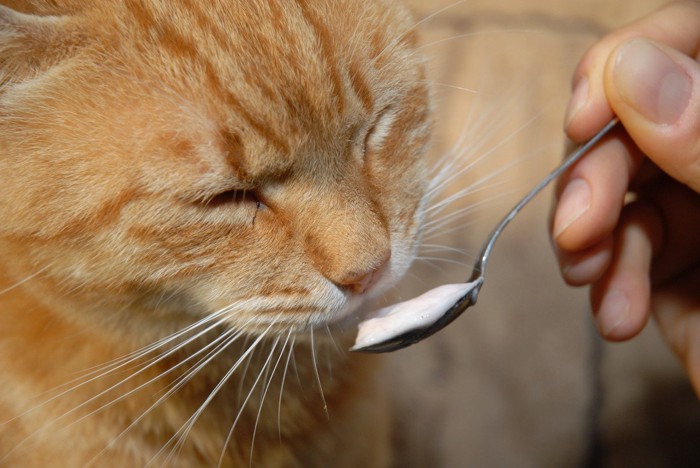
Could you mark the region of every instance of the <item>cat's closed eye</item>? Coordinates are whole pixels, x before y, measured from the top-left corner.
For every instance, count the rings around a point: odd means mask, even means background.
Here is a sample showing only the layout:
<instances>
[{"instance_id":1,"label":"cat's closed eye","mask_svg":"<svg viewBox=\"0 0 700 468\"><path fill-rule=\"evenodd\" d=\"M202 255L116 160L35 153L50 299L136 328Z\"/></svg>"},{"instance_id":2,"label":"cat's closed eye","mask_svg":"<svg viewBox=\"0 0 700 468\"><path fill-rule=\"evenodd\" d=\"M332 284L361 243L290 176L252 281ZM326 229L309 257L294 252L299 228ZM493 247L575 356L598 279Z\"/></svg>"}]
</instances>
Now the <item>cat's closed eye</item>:
<instances>
[{"instance_id":1,"label":"cat's closed eye","mask_svg":"<svg viewBox=\"0 0 700 468\"><path fill-rule=\"evenodd\" d=\"M202 200L202 204L207 207L214 208L229 205L237 206L238 205L246 205L250 204L254 205L259 210L263 205L262 201L255 190L247 190L231 189L219 193Z\"/></svg>"},{"instance_id":2,"label":"cat's closed eye","mask_svg":"<svg viewBox=\"0 0 700 468\"><path fill-rule=\"evenodd\" d=\"M363 153L365 156L374 152L381 150L383 144L390 134L391 133L393 124L396 117L396 112L393 106L387 106L380 112L367 132L364 142L364 149Z\"/></svg>"},{"instance_id":3,"label":"cat's closed eye","mask_svg":"<svg viewBox=\"0 0 700 468\"><path fill-rule=\"evenodd\" d=\"M361 126L356 130L356 134L353 138L358 149L359 160L363 165L369 156L381 151L384 143L393 130L393 126L396 115L394 110L394 106L387 106L375 114L366 124Z\"/></svg>"}]
</instances>

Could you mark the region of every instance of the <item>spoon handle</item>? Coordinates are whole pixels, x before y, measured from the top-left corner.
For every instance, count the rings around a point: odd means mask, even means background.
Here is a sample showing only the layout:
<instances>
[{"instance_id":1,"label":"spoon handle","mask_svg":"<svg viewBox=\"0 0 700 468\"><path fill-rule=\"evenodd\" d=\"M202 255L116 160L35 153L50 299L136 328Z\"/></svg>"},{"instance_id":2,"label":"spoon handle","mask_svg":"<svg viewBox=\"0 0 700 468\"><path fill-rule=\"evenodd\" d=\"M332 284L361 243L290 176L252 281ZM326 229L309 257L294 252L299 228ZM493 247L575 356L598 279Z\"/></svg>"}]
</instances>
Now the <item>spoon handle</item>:
<instances>
[{"instance_id":1,"label":"spoon handle","mask_svg":"<svg viewBox=\"0 0 700 468\"><path fill-rule=\"evenodd\" d=\"M609 122L594 136L584 144L579 147L565 159L563 163L552 171L538 184L518 203L514 206L494 229L483 246L473 270L472 276L468 281L473 281L480 277L484 277L487 262L496 241L500 236L503 230L522 209L528 203L546 187L549 183L557 178L574 164L619 123L619 119L615 117Z\"/></svg>"}]
</instances>

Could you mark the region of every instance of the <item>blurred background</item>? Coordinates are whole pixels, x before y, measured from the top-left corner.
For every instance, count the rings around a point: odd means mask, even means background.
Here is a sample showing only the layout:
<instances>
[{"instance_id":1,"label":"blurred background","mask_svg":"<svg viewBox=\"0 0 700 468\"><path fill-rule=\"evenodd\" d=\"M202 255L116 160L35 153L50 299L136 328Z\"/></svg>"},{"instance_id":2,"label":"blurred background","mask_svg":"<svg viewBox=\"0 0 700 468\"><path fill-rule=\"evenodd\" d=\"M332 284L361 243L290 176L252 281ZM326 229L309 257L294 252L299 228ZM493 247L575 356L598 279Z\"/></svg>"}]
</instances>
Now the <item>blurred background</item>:
<instances>
[{"instance_id":1,"label":"blurred background","mask_svg":"<svg viewBox=\"0 0 700 468\"><path fill-rule=\"evenodd\" d=\"M585 290L572 289L562 282L550 249L546 226L551 191L540 196L511 224L497 244L489 265L489 275L478 304L447 329L427 341L387 357L391 389L396 407L397 444L402 455L397 467L667 467L700 466L700 406L677 362L662 342L652 323L639 338L623 344L603 344L593 328ZM658 8L664 2L657 0L468 0L434 15L455 0L405 0L421 22L423 47L435 93L437 122L431 157L436 161L456 147L459 166L468 168L444 188L443 199L466 190L466 194L454 202L436 220L428 245L394 299L405 299L442 283L466 280L477 251L496 222L525 193L561 160L566 145L562 123L574 68L585 50L605 33Z\"/></svg>"}]
</instances>

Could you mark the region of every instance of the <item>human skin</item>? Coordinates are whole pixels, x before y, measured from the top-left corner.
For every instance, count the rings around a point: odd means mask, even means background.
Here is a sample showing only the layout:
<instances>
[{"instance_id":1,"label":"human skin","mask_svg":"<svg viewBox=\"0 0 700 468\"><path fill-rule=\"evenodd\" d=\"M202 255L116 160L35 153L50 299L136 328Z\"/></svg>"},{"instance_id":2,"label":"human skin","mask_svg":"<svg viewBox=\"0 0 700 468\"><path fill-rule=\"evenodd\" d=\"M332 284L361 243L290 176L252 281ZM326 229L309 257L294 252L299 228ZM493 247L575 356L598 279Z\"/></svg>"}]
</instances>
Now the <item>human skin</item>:
<instances>
[{"instance_id":1,"label":"human skin","mask_svg":"<svg viewBox=\"0 0 700 468\"><path fill-rule=\"evenodd\" d=\"M602 336L611 341L627 340L638 334L653 314L665 339L684 365L696 392L700 396L700 147L700 1L672 2L641 20L613 32L594 45L582 58L573 78L574 89L567 112L565 128L570 140L581 142L591 137L616 114L623 125L568 172L558 183L551 217L550 230L563 277L572 286L590 286L590 300L597 326Z\"/></svg>"}]
</instances>

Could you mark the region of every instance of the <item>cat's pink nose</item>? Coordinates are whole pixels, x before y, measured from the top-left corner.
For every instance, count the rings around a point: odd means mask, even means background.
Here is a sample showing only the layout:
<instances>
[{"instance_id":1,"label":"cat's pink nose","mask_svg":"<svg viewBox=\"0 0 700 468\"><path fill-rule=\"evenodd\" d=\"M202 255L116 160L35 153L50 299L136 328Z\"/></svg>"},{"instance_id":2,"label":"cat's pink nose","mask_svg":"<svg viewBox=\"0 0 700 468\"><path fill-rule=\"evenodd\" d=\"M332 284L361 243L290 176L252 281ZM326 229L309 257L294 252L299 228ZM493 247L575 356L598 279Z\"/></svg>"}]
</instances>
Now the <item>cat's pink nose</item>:
<instances>
[{"instance_id":1,"label":"cat's pink nose","mask_svg":"<svg viewBox=\"0 0 700 468\"><path fill-rule=\"evenodd\" d=\"M363 294L375 284L376 284L381 277L383 271L390 258L390 253L379 265L369 270L362 273L349 275L341 281L341 285L352 291L354 294Z\"/></svg>"}]
</instances>

